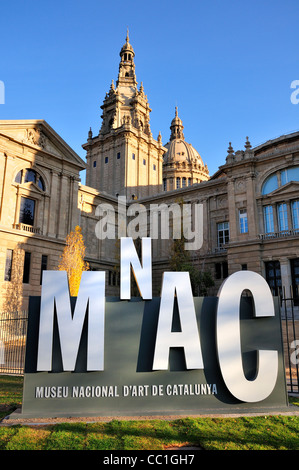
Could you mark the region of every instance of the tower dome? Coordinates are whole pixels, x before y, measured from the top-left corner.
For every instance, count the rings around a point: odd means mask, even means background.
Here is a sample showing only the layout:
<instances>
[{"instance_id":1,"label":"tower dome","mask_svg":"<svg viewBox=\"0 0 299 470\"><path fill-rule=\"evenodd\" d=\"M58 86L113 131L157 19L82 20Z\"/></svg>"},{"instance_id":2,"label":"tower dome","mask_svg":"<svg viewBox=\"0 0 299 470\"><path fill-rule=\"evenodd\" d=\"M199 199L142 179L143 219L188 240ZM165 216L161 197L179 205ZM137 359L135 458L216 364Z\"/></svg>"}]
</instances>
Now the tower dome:
<instances>
[{"instance_id":1,"label":"tower dome","mask_svg":"<svg viewBox=\"0 0 299 470\"><path fill-rule=\"evenodd\" d=\"M133 48L129 41L129 33L127 29L127 31L126 42L121 49L120 54L121 58L124 54L131 54L131 56L127 55L125 58L125 60L131 60L135 55Z\"/></svg>"},{"instance_id":2,"label":"tower dome","mask_svg":"<svg viewBox=\"0 0 299 470\"><path fill-rule=\"evenodd\" d=\"M189 143L185 141L183 131L184 127L182 121L179 117L177 107L175 109L175 116L172 121L170 126L171 132L170 141L165 145L166 151L163 158L163 176L164 190L178 189L184 187L197 183L208 180L209 176L207 165L204 165L202 158L195 148Z\"/></svg>"},{"instance_id":3,"label":"tower dome","mask_svg":"<svg viewBox=\"0 0 299 470\"><path fill-rule=\"evenodd\" d=\"M193 163L201 166L205 166L200 155L194 147L189 143L182 139L174 139L165 145L166 149L167 147L167 151L164 155L164 163L179 162L185 162L191 164Z\"/></svg>"}]
</instances>

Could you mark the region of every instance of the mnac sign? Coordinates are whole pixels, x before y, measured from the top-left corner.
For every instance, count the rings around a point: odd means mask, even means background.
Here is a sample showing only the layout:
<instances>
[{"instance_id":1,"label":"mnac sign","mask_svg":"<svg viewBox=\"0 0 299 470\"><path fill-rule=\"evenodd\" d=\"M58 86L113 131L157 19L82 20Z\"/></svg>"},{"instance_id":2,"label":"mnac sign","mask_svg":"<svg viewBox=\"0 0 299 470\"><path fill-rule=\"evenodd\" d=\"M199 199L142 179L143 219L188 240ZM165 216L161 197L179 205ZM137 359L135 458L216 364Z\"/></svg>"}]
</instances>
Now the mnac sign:
<instances>
[{"instance_id":1,"label":"mnac sign","mask_svg":"<svg viewBox=\"0 0 299 470\"><path fill-rule=\"evenodd\" d=\"M287 405L281 329L278 305L273 299L266 281L255 272L243 271L231 275L223 284L217 297L193 298L188 272L164 272L160 298L152 298L151 238L142 238L142 256L140 261L131 238L122 238L121 243L121 278L120 298L105 298L105 272L83 272L78 297L70 299L66 272L44 271L41 297L31 297L30 303L25 368L23 405L20 417L173 415L282 410ZM133 271L140 293L140 298L131 298L130 285Z\"/></svg>"}]
</instances>

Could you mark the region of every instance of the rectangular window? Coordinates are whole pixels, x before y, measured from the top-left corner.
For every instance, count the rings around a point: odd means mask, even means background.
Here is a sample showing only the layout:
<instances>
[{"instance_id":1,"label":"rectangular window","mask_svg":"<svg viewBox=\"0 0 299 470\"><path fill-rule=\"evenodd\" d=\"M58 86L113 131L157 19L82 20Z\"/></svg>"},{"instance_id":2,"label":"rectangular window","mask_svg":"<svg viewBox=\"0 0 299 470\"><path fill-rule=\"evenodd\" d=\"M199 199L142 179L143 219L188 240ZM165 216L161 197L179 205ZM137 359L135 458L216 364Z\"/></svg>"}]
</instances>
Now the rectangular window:
<instances>
[{"instance_id":1,"label":"rectangular window","mask_svg":"<svg viewBox=\"0 0 299 470\"><path fill-rule=\"evenodd\" d=\"M178 176L176 179L176 188L179 189L180 187L180 179Z\"/></svg>"},{"instance_id":2,"label":"rectangular window","mask_svg":"<svg viewBox=\"0 0 299 470\"><path fill-rule=\"evenodd\" d=\"M146 161L147 160L143 159L143 165L146 165Z\"/></svg>"},{"instance_id":3,"label":"rectangular window","mask_svg":"<svg viewBox=\"0 0 299 470\"><path fill-rule=\"evenodd\" d=\"M135 153L132 153L132 159L135 160Z\"/></svg>"},{"instance_id":4,"label":"rectangular window","mask_svg":"<svg viewBox=\"0 0 299 470\"><path fill-rule=\"evenodd\" d=\"M119 273L118 273L114 271L108 271L108 285L113 286L118 286L119 284Z\"/></svg>"},{"instance_id":5,"label":"rectangular window","mask_svg":"<svg viewBox=\"0 0 299 470\"><path fill-rule=\"evenodd\" d=\"M266 280L268 283L271 290L273 296L277 296L282 294L282 283L281 279L280 262L278 261L271 261L265 263L266 273Z\"/></svg>"},{"instance_id":6,"label":"rectangular window","mask_svg":"<svg viewBox=\"0 0 299 470\"><path fill-rule=\"evenodd\" d=\"M220 248L222 247L229 242L229 223L227 222L217 223L218 242L218 247Z\"/></svg>"},{"instance_id":7,"label":"rectangular window","mask_svg":"<svg viewBox=\"0 0 299 470\"><path fill-rule=\"evenodd\" d=\"M167 182L166 178L163 178L163 190L166 191L167 186Z\"/></svg>"},{"instance_id":8,"label":"rectangular window","mask_svg":"<svg viewBox=\"0 0 299 470\"><path fill-rule=\"evenodd\" d=\"M288 229L288 224L287 207L286 203L279 203L277 207L278 219L278 223L279 231L287 231Z\"/></svg>"},{"instance_id":9,"label":"rectangular window","mask_svg":"<svg viewBox=\"0 0 299 470\"><path fill-rule=\"evenodd\" d=\"M6 260L5 267L4 280L7 281L11 281L12 264L13 258L13 250L9 249L7 249L6 252Z\"/></svg>"},{"instance_id":10,"label":"rectangular window","mask_svg":"<svg viewBox=\"0 0 299 470\"><path fill-rule=\"evenodd\" d=\"M186 179L184 176L182 179L182 186L183 188L186 187Z\"/></svg>"},{"instance_id":11,"label":"rectangular window","mask_svg":"<svg viewBox=\"0 0 299 470\"><path fill-rule=\"evenodd\" d=\"M117 159L120 159L120 153L118 151L117 155Z\"/></svg>"},{"instance_id":12,"label":"rectangular window","mask_svg":"<svg viewBox=\"0 0 299 470\"><path fill-rule=\"evenodd\" d=\"M297 200L298 201L293 201L291 205L292 211L292 218L293 228L297 230L299 230L299 201Z\"/></svg>"},{"instance_id":13,"label":"rectangular window","mask_svg":"<svg viewBox=\"0 0 299 470\"><path fill-rule=\"evenodd\" d=\"M24 262L23 279L23 283L29 283L30 275L31 254L30 252L29 252L25 252L24 258Z\"/></svg>"},{"instance_id":14,"label":"rectangular window","mask_svg":"<svg viewBox=\"0 0 299 470\"><path fill-rule=\"evenodd\" d=\"M247 209L240 209L239 212L239 223L240 233L248 233L248 222L247 213Z\"/></svg>"},{"instance_id":15,"label":"rectangular window","mask_svg":"<svg viewBox=\"0 0 299 470\"><path fill-rule=\"evenodd\" d=\"M44 270L47 270L48 258L48 256L46 255L42 255L41 264L41 271L40 280L40 284L42 284L42 274Z\"/></svg>"},{"instance_id":16,"label":"rectangular window","mask_svg":"<svg viewBox=\"0 0 299 470\"><path fill-rule=\"evenodd\" d=\"M93 162L93 167L95 168L96 167L96 163L98 162L94 161Z\"/></svg>"},{"instance_id":17,"label":"rectangular window","mask_svg":"<svg viewBox=\"0 0 299 470\"><path fill-rule=\"evenodd\" d=\"M222 263L222 269L223 277L225 280L228 276L228 264L226 261Z\"/></svg>"},{"instance_id":18,"label":"rectangular window","mask_svg":"<svg viewBox=\"0 0 299 470\"><path fill-rule=\"evenodd\" d=\"M188 178L188 186L191 186L192 185L192 181L191 178Z\"/></svg>"},{"instance_id":19,"label":"rectangular window","mask_svg":"<svg viewBox=\"0 0 299 470\"><path fill-rule=\"evenodd\" d=\"M105 164L109 163L108 162L108 157L105 157Z\"/></svg>"},{"instance_id":20,"label":"rectangular window","mask_svg":"<svg viewBox=\"0 0 299 470\"><path fill-rule=\"evenodd\" d=\"M221 263L216 263L215 266L215 275L216 279L221 279L222 276Z\"/></svg>"},{"instance_id":21,"label":"rectangular window","mask_svg":"<svg viewBox=\"0 0 299 470\"><path fill-rule=\"evenodd\" d=\"M19 223L23 223L24 224L33 226L34 224L35 203L35 201L31 199L23 197L21 197L20 211L19 218Z\"/></svg>"},{"instance_id":22,"label":"rectangular window","mask_svg":"<svg viewBox=\"0 0 299 470\"><path fill-rule=\"evenodd\" d=\"M269 205L270 206L266 206L263 208L264 214L264 225L265 233L273 233L274 231L274 224L273 211L273 207Z\"/></svg>"},{"instance_id":23,"label":"rectangular window","mask_svg":"<svg viewBox=\"0 0 299 470\"><path fill-rule=\"evenodd\" d=\"M215 278L218 279L224 279L228 277L228 263L225 261L221 263L220 262L215 264Z\"/></svg>"},{"instance_id":24,"label":"rectangular window","mask_svg":"<svg viewBox=\"0 0 299 470\"><path fill-rule=\"evenodd\" d=\"M156 171L156 166L157 165L153 164L153 170Z\"/></svg>"}]
</instances>

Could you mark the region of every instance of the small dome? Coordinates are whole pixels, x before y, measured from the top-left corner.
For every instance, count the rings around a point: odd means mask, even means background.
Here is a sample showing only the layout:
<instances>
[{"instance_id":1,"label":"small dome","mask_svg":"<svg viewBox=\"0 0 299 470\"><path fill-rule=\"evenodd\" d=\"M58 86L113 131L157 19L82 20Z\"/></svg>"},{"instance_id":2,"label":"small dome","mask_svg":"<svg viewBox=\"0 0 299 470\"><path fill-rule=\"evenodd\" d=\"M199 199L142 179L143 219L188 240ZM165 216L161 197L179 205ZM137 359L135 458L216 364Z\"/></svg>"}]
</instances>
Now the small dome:
<instances>
[{"instance_id":1,"label":"small dome","mask_svg":"<svg viewBox=\"0 0 299 470\"><path fill-rule=\"evenodd\" d=\"M181 139L173 139L168 143L164 146L168 149L164 155L164 163L179 162L184 162L190 163L197 164L201 166L204 166L202 159L200 155L192 145Z\"/></svg>"},{"instance_id":2,"label":"small dome","mask_svg":"<svg viewBox=\"0 0 299 470\"><path fill-rule=\"evenodd\" d=\"M206 181L209 179L209 173L207 165L204 165L202 158L193 146L185 140L183 132L184 127L181 120L178 116L178 111L176 106L175 111L175 116L172 121L170 126L171 132L170 141L165 145L166 151L163 157L163 187L165 191L183 188Z\"/></svg>"},{"instance_id":3,"label":"small dome","mask_svg":"<svg viewBox=\"0 0 299 470\"><path fill-rule=\"evenodd\" d=\"M126 42L123 46L120 52L120 56L126 52L130 52L133 56L134 58L135 54L132 46L129 42L129 34L127 30Z\"/></svg>"},{"instance_id":4,"label":"small dome","mask_svg":"<svg viewBox=\"0 0 299 470\"><path fill-rule=\"evenodd\" d=\"M176 108L176 114L171 123L171 127L174 126L178 126L183 127L183 125L182 120L178 117L177 110L177 106Z\"/></svg>"}]
</instances>

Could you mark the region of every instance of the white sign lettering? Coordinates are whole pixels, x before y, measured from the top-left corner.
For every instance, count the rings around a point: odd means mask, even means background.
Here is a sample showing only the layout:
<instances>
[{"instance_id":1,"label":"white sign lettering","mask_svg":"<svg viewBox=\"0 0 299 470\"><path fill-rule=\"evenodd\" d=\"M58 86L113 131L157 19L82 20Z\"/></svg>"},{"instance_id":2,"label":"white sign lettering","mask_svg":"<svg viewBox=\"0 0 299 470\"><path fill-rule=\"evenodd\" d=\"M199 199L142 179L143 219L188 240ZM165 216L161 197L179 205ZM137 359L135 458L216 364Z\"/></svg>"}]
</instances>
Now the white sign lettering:
<instances>
[{"instance_id":1,"label":"white sign lettering","mask_svg":"<svg viewBox=\"0 0 299 470\"><path fill-rule=\"evenodd\" d=\"M120 295L121 299L131 299L131 265L140 294L146 300L152 299L152 274L151 251L151 238L142 238L142 267L141 265L132 238L122 238L121 239L120 281Z\"/></svg>"},{"instance_id":2,"label":"white sign lettering","mask_svg":"<svg viewBox=\"0 0 299 470\"><path fill-rule=\"evenodd\" d=\"M258 351L257 372L254 380L247 380L243 372L241 348L240 321L240 300L242 292L247 288L252 293L254 301L254 309L256 317L269 317L274 316L274 308L272 296L269 287L264 278L256 273L249 271L241 271L231 275L223 284L220 289L218 295L219 299L218 303L217 318L217 347L220 366L223 378L227 387L234 396L240 400L247 402L258 402L270 395L276 383L278 371L278 356L277 351L268 351L266 350Z\"/></svg>"},{"instance_id":3,"label":"white sign lettering","mask_svg":"<svg viewBox=\"0 0 299 470\"><path fill-rule=\"evenodd\" d=\"M87 371L98 371L104 369L104 314L105 292L105 272L83 272L82 276L74 314L72 318L67 273L63 271L44 271L42 288L39 337L37 371L48 371L52 369L52 350L54 319L54 308L56 311L63 366L65 371L74 371L86 312L88 305L88 344Z\"/></svg>"},{"instance_id":4,"label":"white sign lettering","mask_svg":"<svg viewBox=\"0 0 299 470\"><path fill-rule=\"evenodd\" d=\"M192 292L189 273L185 272L166 272L164 274L158 325L154 359L153 370L168 370L169 347L184 347L186 364L187 369L203 369L203 364L200 341L197 324ZM171 332L172 325L175 295L177 299L181 326L181 332Z\"/></svg>"},{"instance_id":5,"label":"white sign lettering","mask_svg":"<svg viewBox=\"0 0 299 470\"><path fill-rule=\"evenodd\" d=\"M72 315L66 272L45 271L43 278L38 345L37 371L48 371L52 370L52 350L55 307L63 367L64 371L74 371L86 313L88 309L87 371L104 371L105 272L83 272L79 291L73 316ZM255 378L248 381L243 372L240 324L240 306L241 296L244 290L249 290L253 296L255 317L274 317L273 299L267 283L259 274L248 271L241 271L230 276L223 284L218 293L218 302L216 332L216 344L220 369L226 386L233 396L242 401L249 402L258 402L269 396L274 389L278 375L278 352L273 350L257 350L258 359ZM163 281L152 370L168 370L169 351L171 347L184 347L186 369L204 369L200 339L189 274L185 272L165 272ZM130 276L132 267L141 296L145 299L152 299L151 238L142 238L142 263L140 263L132 238L121 238L121 299L130 299ZM172 331L172 325L175 297L177 301L181 331Z\"/></svg>"}]
</instances>

